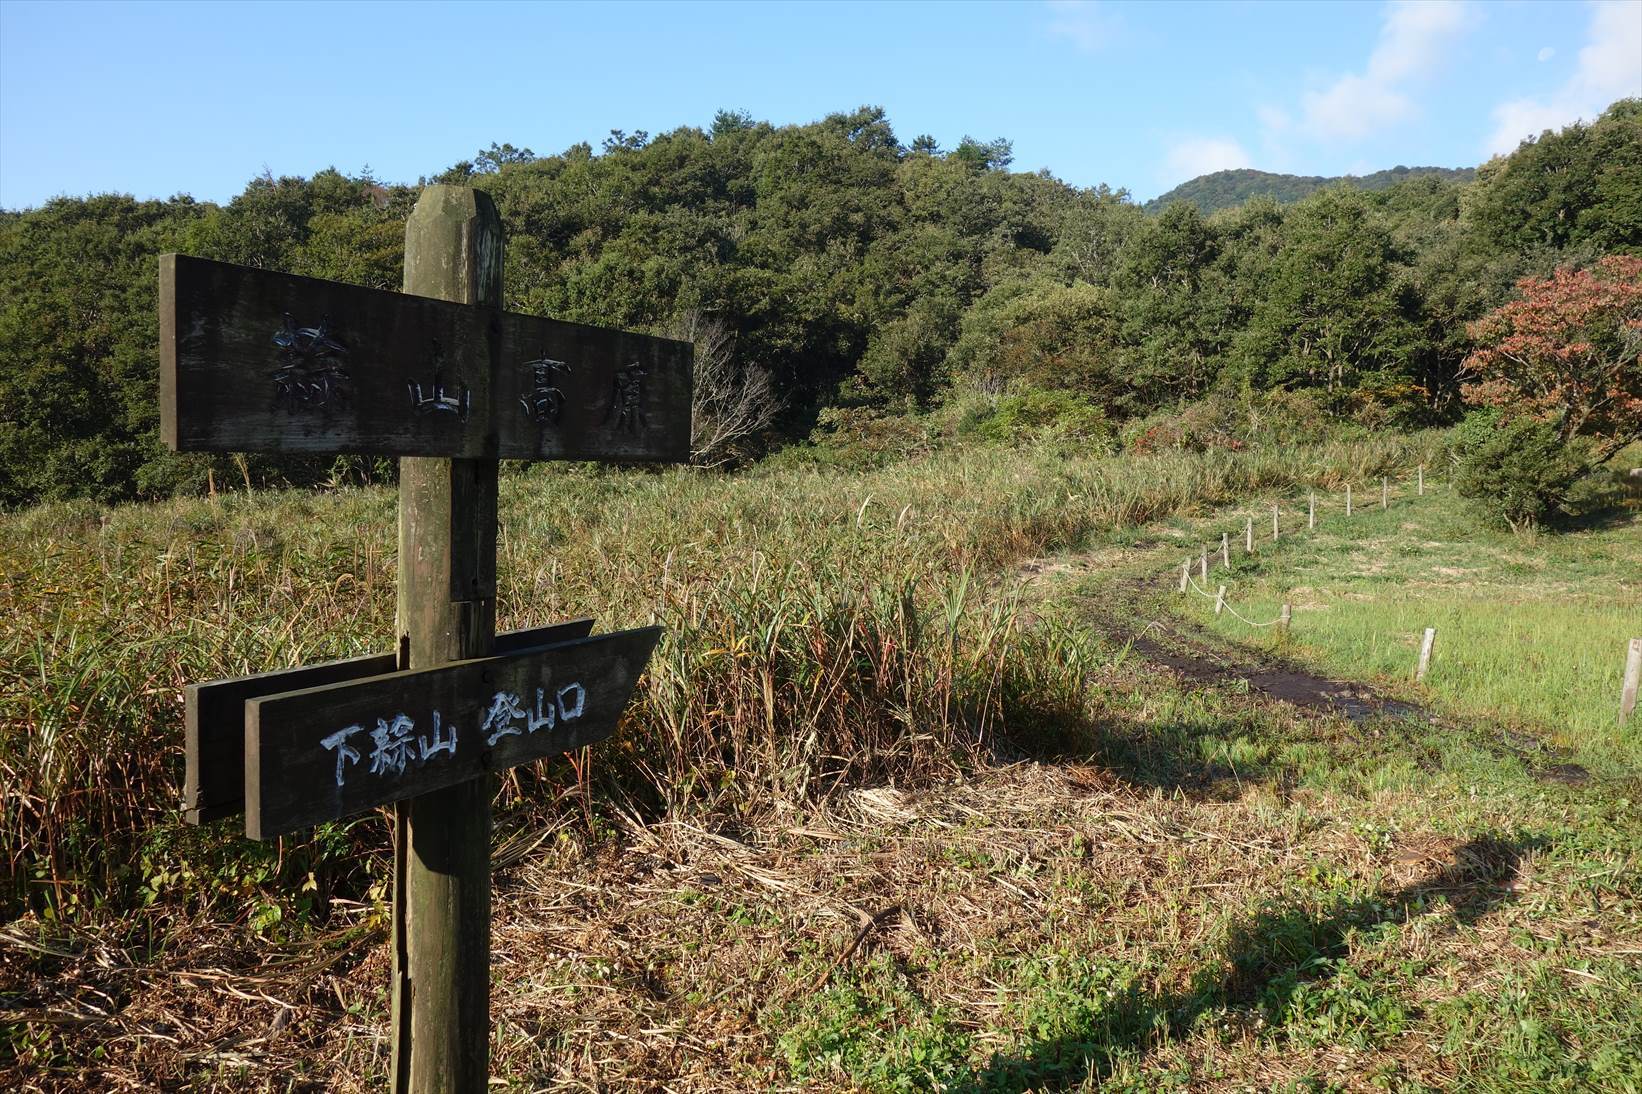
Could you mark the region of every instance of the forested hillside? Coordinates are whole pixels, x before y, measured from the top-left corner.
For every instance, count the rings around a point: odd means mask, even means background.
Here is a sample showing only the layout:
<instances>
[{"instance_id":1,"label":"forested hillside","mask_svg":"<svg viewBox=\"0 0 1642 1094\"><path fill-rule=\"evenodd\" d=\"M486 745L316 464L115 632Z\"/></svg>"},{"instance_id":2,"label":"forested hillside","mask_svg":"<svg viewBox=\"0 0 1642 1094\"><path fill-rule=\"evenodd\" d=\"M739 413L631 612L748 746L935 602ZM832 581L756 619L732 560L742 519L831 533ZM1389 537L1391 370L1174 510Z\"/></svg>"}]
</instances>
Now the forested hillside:
<instances>
[{"instance_id":1,"label":"forested hillside","mask_svg":"<svg viewBox=\"0 0 1642 1094\"><path fill-rule=\"evenodd\" d=\"M1144 416L1218 390L1300 389L1324 412L1373 424L1437 421L1455 414L1459 365L1470 349L1464 325L1510 297L1515 279L1642 248L1642 102L1626 100L1595 122L1548 134L1479 169L1472 183L1421 175L1372 192L1359 185L1326 187L1289 206L1263 197L1206 217L1187 201L1149 217L1120 190L1072 188L1046 173L1012 173L1008 140L969 141L943 151L928 137L901 142L881 109L865 108L801 126L775 127L735 112L657 136L615 132L598 151L584 144L547 156L501 144L432 178L475 183L495 197L508 230L507 306L566 319L686 334L726 377L767 381L781 412L741 447L751 453L824 427L929 408L959 395L1048 392L1109 423ZM71 495L113 499L203 490L207 480L313 482L369 467L169 455L156 441L156 256L169 250L380 287L399 287L403 227L417 188L325 170L311 178L256 178L228 205L104 195L0 214L0 506Z\"/></svg>"},{"instance_id":2,"label":"forested hillside","mask_svg":"<svg viewBox=\"0 0 1642 1094\"><path fill-rule=\"evenodd\" d=\"M1297 202L1317 190L1334 185L1343 185L1371 192L1384 190L1416 178L1429 177L1454 182L1470 182L1477 172L1472 168L1408 167L1400 166L1360 176L1304 176L1266 172L1252 169L1228 169L1199 176L1177 186L1145 204L1147 212L1160 212L1176 201L1191 202L1205 215L1236 206L1256 197L1269 197L1283 204Z\"/></svg>"}]
</instances>

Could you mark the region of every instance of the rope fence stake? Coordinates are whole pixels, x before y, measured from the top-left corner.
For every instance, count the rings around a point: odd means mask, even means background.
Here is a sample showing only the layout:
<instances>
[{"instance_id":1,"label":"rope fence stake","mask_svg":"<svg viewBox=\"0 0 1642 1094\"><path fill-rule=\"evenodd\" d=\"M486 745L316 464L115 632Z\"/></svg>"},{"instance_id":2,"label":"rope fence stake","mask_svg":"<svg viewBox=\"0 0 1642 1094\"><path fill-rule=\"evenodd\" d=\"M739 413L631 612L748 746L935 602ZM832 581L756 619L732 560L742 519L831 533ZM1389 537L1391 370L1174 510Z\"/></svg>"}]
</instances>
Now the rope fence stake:
<instances>
[{"instance_id":1,"label":"rope fence stake","mask_svg":"<svg viewBox=\"0 0 1642 1094\"><path fill-rule=\"evenodd\" d=\"M1423 496L1424 491L1423 470L1423 464L1417 468L1418 481L1417 492L1419 496Z\"/></svg>"},{"instance_id":2,"label":"rope fence stake","mask_svg":"<svg viewBox=\"0 0 1642 1094\"><path fill-rule=\"evenodd\" d=\"M1314 530L1316 525L1315 508L1316 510L1314 490L1309 496L1308 509L1308 530Z\"/></svg>"},{"instance_id":3,"label":"rope fence stake","mask_svg":"<svg viewBox=\"0 0 1642 1094\"><path fill-rule=\"evenodd\" d=\"M1246 517L1245 540L1245 547L1246 553L1252 553L1254 549L1253 525L1252 516Z\"/></svg>"},{"instance_id":4,"label":"rope fence stake","mask_svg":"<svg viewBox=\"0 0 1642 1094\"><path fill-rule=\"evenodd\" d=\"M1279 539L1279 505L1274 504L1272 508L1272 539L1274 543Z\"/></svg>"},{"instance_id":5,"label":"rope fence stake","mask_svg":"<svg viewBox=\"0 0 1642 1094\"><path fill-rule=\"evenodd\" d=\"M1217 617L1221 614L1225 607L1225 600L1226 586L1222 583L1218 588L1215 603L1215 614Z\"/></svg>"},{"instance_id":6,"label":"rope fence stake","mask_svg":"<svg viewBox=\"0 0 1642 1094\"><path fill-rule=\"evenodd\" d=\"M1350 484L1346 485L1346 516L1351 516L1353 511L1352 500L1352 489Z\"/></svg>"},{"instance_id":7,"label":"rope fence stake","mask_svg":"<svg viewBox=\"0 0 1642 1094\"><path fill-rule=\"evenodd\" d=\"M1200 569L1201 579L1206 583L1209 571L1208 560L1208 552L1206 547L1202 549L1200 560Z\"/></svg>"},{"instance_id":8,"label":"rope fence stake","mask_svg":"<svg viewBox=\"0 0 1642 1094\"><path fill-rule=\"evenodd\" d=\"M1183 563L1179 586L1179 591L1183 594L1187 592L1190 578L1190 573L1191 561L1188 557Z\"/></svg>"},{"instance_id":9,"label":"rope fence stake","mask_svg":"<svg viewBox=\"0 0 1642 1094\"><path fill-rule=\"evenodd\" d=\"M1436 628L1429 627L1424 630L1415 676L1416 681L1423 681L1428 673L1436 634Z\"/></svg>"},{"instance_id":10,"label":"rope fence stake","mask_svg":"<svg viewBox=\"0 0 1642 1094\"><path fill-rule=\"evenodd\" d=\"M1622 727L1631 717L1637 706L1639 688L1642 688L1642 638L1631 638L1628 644L1626 664L1622 688L1619 718L1619 722Z\"/></svg>"},{"instance_id":11,"label":"rope fence stake","mask_svg":"<svg viewBox=\"0 0 1642 1094\"><path fill-rule=\"evenodd\" d=\"M1281 628L1285 633L1291 629L1292 614L1292 609L1290 604L1286 602L1282 604L1278 621Z\"/></svg>"},{"instance_id":12,"label":"rope fence stake","mask_svg":"<svg viewBox=\"0 0 1642 1094\"><path fill-rule=\"evenodd\" d=\"M1388 477L1382 477L1382 510L1388 509Z\"/></svg>"},{"instance_id":13,"label":"rope fence stake","mask_svg":"<svg viewBox=\"0 0 1642 1094\"><path fill-rule=\"evenodd\" d=\"M1229 534L1222 532L1222 538L1221 551L1223 568L1229 568L1230 563L1229 544Z\"/></svg>"}]
</instances>

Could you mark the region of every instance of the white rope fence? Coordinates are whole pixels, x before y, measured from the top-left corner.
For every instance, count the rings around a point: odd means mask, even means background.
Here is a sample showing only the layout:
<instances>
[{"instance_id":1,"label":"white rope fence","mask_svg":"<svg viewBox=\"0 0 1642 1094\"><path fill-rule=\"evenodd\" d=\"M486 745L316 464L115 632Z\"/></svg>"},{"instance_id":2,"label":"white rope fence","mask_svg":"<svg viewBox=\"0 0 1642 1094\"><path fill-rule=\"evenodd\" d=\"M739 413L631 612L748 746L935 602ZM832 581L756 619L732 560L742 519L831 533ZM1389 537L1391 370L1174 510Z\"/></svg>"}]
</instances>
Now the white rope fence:
<instances>
[{"instance_id":1,"label":"white rope fence","mask_svg":"<svg viewBox=\"0 0 1642 1094\"><path fill-rule=\"evenodd\" d=\"M1226 601L1221 593L1212 593L1200 586L1194 578L1188 578L1191 589L1216 602L1218 609L1222 609L1251 627L1261 628L1273 626L1285 621L1282 615L1268 622L1256 622L1248 619L1242 615Z\"/></svg>"},{"instance_id":2,"label":"white rope fence","mask_svg":"<svg viewBox=\"0 0 1642 1094\"><path fill-rule=\"evenodd\" d=\"M1194 593L1214 602L1215 616L1227 613L1249 627L1259 629L1279 626L1285 634L1291 629L1292 604L1284 602L1277 618L1267 621L1251 620L1236 610L1226 598L1227 586L1221 583L1215 591L1208 590L1210 548L1204 545L1196 559L1188 557L1182 564L1179 576L1179 592L1183 595ZM1625 660L1618 723L1623 728L1642 706L1642 637L1629 639ZM1436 635L1436 627L1426 627L1423 632L1413 678L1416 683L1424 682L1431 669ZM1255 551L1254 517L1247 516L1243 532L1245 552L1251 556ZM1307 529L1317 528L1317 494L1310 490L1307 507ZM1230 533L1222 533L1220 547L1221 567L1230 568ZM1280 505L1272 505L1271 542L1278 542L1280 529ZM1384 475L1381 482L1381 511L1390 509L1390 478ZM1426 486L1423 463L1416 470L1416 495L1425 496ZM1352 517L1354 510L1351 486L1348 482L1345 491L1345 516ZM1202 580L1193 574L1195 568Z\"/></svg>"},{"instance_id":3,"label":"white rope fence","mask_svg":"<svg viewBox=\"0 0 1642 1094\"><path fill-rule=\"evenodd\" d=\"M1226 598L1226 586L1212 592L1206 587L1209 571L1209 550L1205 546L1196 562L1204 585L1192 573L1194 560L1189 558L1182 564L1179 580L1180 593L1195 592L1214 602L1216 615L1226 612L1249 627L1260 629L1277 626L1287 630L1291 623L1292 609L1290 604L1284 603L1277 618L1269 621L1251 620L1236 610ZM1254 517L1246 518L1244 533L1245 553L1253 554L1255 550ZM1315 529L1317 522L1317 494L1313 491L1308 495L1307 516L1307 530ZM1228 569L1231 564L1230 533L1222 533L1220 546L1221 566ZM1278 541L1280 526L1280 505L1273 505L1271 534L1272 542ZM1389 476L1382 476L1381 510L1389 508ZM1345 491L1345 515L1350 518L1354 511L1351 484L1347 483ZM1417 495L1425 495L1424 464L1417 467Z\"/></svg>"}]
</instances>

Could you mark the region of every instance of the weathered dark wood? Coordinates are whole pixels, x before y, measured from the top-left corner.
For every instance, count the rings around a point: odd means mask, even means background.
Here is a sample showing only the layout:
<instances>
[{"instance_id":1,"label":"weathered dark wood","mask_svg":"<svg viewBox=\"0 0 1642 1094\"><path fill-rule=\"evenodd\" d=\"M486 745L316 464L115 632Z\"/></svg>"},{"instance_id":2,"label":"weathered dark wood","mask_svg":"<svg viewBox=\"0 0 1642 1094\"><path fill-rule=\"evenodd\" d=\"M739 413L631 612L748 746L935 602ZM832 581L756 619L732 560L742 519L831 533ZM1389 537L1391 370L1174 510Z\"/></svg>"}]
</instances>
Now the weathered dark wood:
<instances>
[{"instance_id":1,"label":"weathered dark wood","mask_svg":"<svg viewBox=\"0 0 1642 1094\"><path fill-rule=\"evenodd\" d=\"M186 687L184 816L189 824L199 824L240 814L244 809L245 700L390 673L398 668L398 653L387 652L192 685ZM584 637L591 632L592 619L583 619L497 634L494 647L497 654L513 653Z\"/></svg>"},{"instance_id":2,"label":"weathered dark wood","mask_svg":"<svg viewBox=\"0 0 1642 1094\"><path fill-rule=\"evenodd\" d=\"M245 829L251 838L264 839L387 804L587 745L612 734L661 632L654 627L584 638L525 652L324 685L246 700Z\"/></svg>"},{"instance_id":3,"label":"weathered dark wood","mask_svg":"<svg viewBox=\"0 0 1642 1094\"><path fill-rule=\"evenodd\" d=\"M178 451L339 452L453 457L678 462L688 458L693 352L689 343L500 311L487 300L433 299L432 282L397 294L175 254L160 257L161 434ZM444 270L424 262L421 275L444 276Z\"/></svg>"},{"instance_id":4,"label":"weathered dark wood","mask_svg":"<svg viewBox=\"0 0 1642 1094\"><path fill-rule=\"evenodd\" d=\"M488 1085L492 778L486 773L396 805L390 1003L393 1028L390 1081L395 1094L484 1094ZM402 670L430 669L450 661L487 656L493 651L498 464L495 459L443 459L412 455L400 459L398 632ZM403 289L408 293L499 312L502 295L503 234L499 215L488 196L470 187L436 186L425 188L407 222ZM496 341L487 346L489 375L496 376L505 357Z\"/></svg>"}]
</instances>

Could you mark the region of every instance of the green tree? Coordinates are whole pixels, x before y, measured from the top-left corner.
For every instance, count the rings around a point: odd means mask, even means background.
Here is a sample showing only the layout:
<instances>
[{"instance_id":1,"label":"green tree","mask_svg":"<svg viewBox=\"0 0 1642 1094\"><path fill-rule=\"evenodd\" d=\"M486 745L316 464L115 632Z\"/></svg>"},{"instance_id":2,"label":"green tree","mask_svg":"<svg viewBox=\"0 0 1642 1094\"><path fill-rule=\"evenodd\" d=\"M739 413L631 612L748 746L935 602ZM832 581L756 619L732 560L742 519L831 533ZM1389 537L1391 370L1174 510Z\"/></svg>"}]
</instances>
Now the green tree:
<instances>
[{"instance_id":1,"label":"green tree","mask_svg":"<svg viewBox=\"0 0 1642 1094\"><path fill-rule=\"evenodd\" d=\"M1466 199L1465 218L1485 247L1520 252L1582 248L1591 254L1642 247L1642 100L1628 99L1616 102L1591 125L1578 123L1525 140L1513 154L1495 159L1479 169L1477 182Z\"/></svg>"},{"instance_id":2,"label":"green tree","mask_svg":"<svg viewBox=\"0 0 1642 1094\"><path fill-rule=\"evenodd\" d=\"M1405 313L1407 286L1399 279L1398 254L1390 233L1359 192L1335 187L1318 192L1292 207L1286 218L1282 245L1268 269L1266 289L1256 302L1235 349L1242 378L1255 387L1317 388L1326 391L1337 410L1349 407L1352 396L1371 389L1412 397L1410 366L1416 332Z\"/></svg>"}]
</instances>

